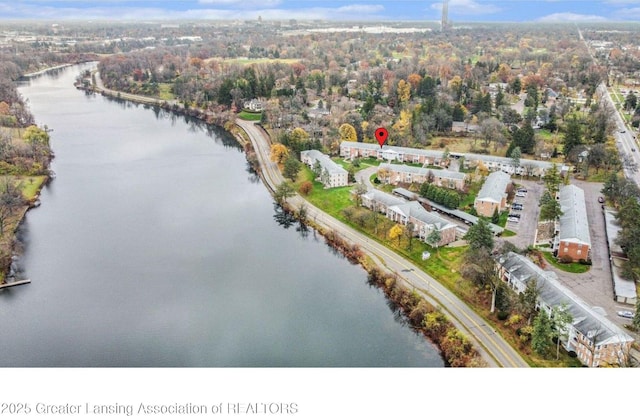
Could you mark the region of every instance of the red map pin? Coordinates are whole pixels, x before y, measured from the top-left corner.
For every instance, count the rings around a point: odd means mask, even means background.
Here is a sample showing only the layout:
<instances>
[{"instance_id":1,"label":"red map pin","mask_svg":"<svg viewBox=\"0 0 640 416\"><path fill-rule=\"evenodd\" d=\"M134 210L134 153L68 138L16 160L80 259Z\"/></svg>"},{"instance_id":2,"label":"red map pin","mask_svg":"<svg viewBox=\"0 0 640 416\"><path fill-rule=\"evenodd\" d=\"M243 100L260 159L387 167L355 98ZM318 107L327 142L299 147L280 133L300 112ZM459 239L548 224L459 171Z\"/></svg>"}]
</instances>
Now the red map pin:
<instances>
[{"instance_id":1,"label":"red map pin","mask_svg":"<svg viewBox=\"0 0 640 416\"><path fill-rule=\"evenodd\" d=\"M382 128L378 128L375 132L375 136L381 147L381 149L387 139L389 134L386 128L380 127Z\"/></svg>"}]
</instances>

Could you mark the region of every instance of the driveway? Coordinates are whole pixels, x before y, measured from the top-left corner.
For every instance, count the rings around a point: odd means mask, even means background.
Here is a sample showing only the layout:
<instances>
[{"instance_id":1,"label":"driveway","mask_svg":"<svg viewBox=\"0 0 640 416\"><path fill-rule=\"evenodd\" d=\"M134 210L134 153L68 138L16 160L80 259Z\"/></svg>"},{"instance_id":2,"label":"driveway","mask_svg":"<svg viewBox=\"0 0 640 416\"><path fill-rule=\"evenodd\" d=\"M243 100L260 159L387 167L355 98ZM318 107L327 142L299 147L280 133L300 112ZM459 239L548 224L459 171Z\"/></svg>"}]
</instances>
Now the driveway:
<instances>
[{"instance_id":1,"label":"driveway","mask_svg":"<svg viewBox=\"0 0 640 416\"><path fill-rule=\"evenodd\" d=\"M376 166L372 166L356 172L355 176L356 182L360 183L361 182L365 183L367 187L367 189L373 189L374 187L370 180L370 177L378 171L378 167Z\"/></svg>"},{"instance_id":2,"label":"driveway","mask_svg":"<svg viewBox=\"0 0 640 416\"><path fill-rule=\"evenodd\" d=\"M540 208L538 204L544 190L544 185L534 180L525 180L514 178L514 182L527 189L526 197L514 197L514 202L518 202L523 204L523 210L519 211L514 210L513 213L519 213L521 217L518 223L507 222L506 228L517 233L512 237L504 237L503 240L510 242L520 249L524 249L529 246L534 244Z\"/></svg>"}]
</instances>

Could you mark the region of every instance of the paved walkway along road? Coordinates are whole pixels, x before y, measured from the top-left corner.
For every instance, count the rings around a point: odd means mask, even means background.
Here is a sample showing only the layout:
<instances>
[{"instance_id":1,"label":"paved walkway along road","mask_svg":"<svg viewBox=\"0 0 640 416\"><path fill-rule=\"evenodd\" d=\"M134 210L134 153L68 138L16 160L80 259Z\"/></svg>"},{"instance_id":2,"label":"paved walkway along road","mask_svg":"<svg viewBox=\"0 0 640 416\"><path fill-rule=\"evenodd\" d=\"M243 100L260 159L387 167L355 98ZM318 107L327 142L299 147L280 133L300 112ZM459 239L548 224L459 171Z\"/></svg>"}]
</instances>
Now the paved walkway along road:
<instances>
[{"instance_id":1,"label":"paved walkway along road","mask_svg":"<svg viewBox=\"0 0 640 416\"><path fill-rule=\"evenodd\" d=\"M350 243L356 244L382 267L398 274L410 285L428 294L428 300L435 305L439 305L455 325L472 340L490 367L528 367L527 363L522 358L510 345L495 332L487 322L436 280L427 274L417 269L408 261L387 248L361 234L315 207L297 195L287 200L295 208L306 205L309 218L322 227L333 230ZM266 132L252 122L238 120L237 124L245 130L252 142L260 163L263 179L266 185L273 190L284 180L276 164L269 159L270 149L270 140Z\"/></svg>"}]
</instances>

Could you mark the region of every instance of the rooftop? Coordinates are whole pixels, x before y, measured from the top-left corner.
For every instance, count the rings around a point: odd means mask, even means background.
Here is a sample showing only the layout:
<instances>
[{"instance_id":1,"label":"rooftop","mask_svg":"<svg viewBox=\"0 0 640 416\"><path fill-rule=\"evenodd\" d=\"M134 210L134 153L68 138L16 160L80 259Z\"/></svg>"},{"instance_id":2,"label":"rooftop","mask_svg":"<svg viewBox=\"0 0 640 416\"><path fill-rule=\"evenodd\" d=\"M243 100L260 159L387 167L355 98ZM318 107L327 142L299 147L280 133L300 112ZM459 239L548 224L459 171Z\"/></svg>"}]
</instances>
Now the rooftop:
<instances>
[{"instance_id":1,"label":"rooftop","mask_svg":"<svg viewBox=\"0 0 640 416\"><path fill-rule=\"evenodd\" d=\"M520 280L525 286L529 281L533 280L538 288L540 301L550 307L564 306L572 316L574 328L584 335L594 339L596 345L623 342L630 342L634 339L612 322L589 306L585 302L564 286L557 279L555 273L542 270L529 259L514 252L510 252L497 258L497 262L509 272L510 278Z\"/></svg>"},{"instance_id":2,"label":"rooftop","mask_svg":"<svg viewBox=\"0 0 640 416\"><path fill-rule=\"evenodd\" d=\"M410 173L410 174L421 175L427 176L431 171L435 177L444 178L456 180L464 180L466 176L464 173L457 172L444 169L433 169L416 167L402 164L396 164L382 163L379 165L379 169L386 169L390 171Z\"/></svg>"},{"instance_id":3,"label":"rooftop","mask_svg":"<svg viewBox=\"0 0 640 416\"><path fill-rule=\"evenodd\" d=\"M505 195L507 187L511 181L510 175L500 171L497 171L489 174L484 183L477 196L476 200L489 201L499 203Z\"/></svg>"},{"instance_id":4,"label":"rooftop","mask_svg":"<svg viewBox=\"0 0 640 416\"><path fill-rule=\"evenodd\" d=\"M588 220L583 190L575 185L566 185L559 191L559 202L561 206L562 214L559 219L559 240L586 244L591 245Z\"/></svg>"}]
</instances>

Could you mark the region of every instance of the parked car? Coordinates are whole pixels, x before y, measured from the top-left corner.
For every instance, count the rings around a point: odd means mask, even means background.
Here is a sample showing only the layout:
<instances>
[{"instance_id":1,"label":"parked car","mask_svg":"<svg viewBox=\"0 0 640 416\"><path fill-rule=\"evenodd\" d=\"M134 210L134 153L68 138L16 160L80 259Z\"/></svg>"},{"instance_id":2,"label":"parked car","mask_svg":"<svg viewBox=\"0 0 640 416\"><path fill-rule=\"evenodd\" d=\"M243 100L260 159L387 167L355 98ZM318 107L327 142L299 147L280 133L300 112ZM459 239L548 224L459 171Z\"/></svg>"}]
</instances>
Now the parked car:
<instances>
[{"instance_id":1,"label":"parked car","mask_svg":"<svg viewBox=\"0 0 640 416\"><path fill-rule=\"evenodd\" d=\"M525 197L526 195L527 194L522 192L518 192L514 195L517 197Z\"/></svg>"},{"instance_id":2,"label":"parked car","mask_svg":"<svg viewBox=\"0 0 640 416\"><path fill-rule=\"evenodd\" d=\"M507 216L510 218L516 218L520 219L522 215L514 213L511 213Z\"/></svg>"},{"instance_id":3,"label":"parked car","mask_svg":"<svg viewBox=\"0 0 640 416\"><path fill-rule=\"evenodd\" d=\"M516 192L521 193L523 192L524 193L528 192L527 191L527 189L525 188L518 188L516 191Z\"/></svg>"},{"instance_id":4,"label":"parked car","mask_svg":"<svg viewBox=\"0 0 640 416\"><path fill-rule=\"evenodd\" d=\"M635 314L633 312L629 311L618 311L617 314L622 317L630 319L633 319Z\"/></svg>"},{"instance_id":5,"label":"parked car","mask_svg":"<svg viewBox=\"0 0 640 416\"><path fill-rule=\"evenodd\" d=\"M512 204L512 210L521 210L523 209L523 205L521 204L514 204L516 203Z\"/></svg>"},{"instance_id":6,"label":"parked car","mask_svg":"<svg viewBox=\"0 0 640 416\"><path fill-rule=\"evenodd\" d=\"M604 197L603 196L599 196L598 198L598 202L600 203L604 203L605 201Z\"/></svg>"},{"instance_id":7,"label":"parked car","mask_svg":"<svg viewBox=\"0 0 640 416\"><path fill-rule=\"evenodd\" d=\"M515 223L519 222L519 219L514 217L509 217L508 216L507 221L512 222L517 222Z\"/></svg>"}]
</instances>

